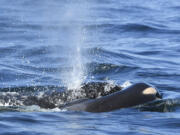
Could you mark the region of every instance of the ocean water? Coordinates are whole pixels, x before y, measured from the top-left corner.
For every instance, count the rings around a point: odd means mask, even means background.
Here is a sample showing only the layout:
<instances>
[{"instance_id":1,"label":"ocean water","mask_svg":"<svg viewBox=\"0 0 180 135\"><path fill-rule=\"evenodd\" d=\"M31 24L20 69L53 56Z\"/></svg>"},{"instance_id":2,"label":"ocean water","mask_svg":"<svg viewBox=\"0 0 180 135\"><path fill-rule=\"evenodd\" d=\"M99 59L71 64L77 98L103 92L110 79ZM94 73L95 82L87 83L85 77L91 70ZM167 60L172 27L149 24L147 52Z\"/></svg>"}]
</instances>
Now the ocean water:
<instances>
[{"instance_id":1,"label":"ocean water","mask_svg":"<svg viewBox=\"0 0 180 135\"><path fill-rule=\"evenodd\" d=\"M37 106L14 106L9 102L5 104L0 103L0 135L68 135L66 134L89 135L123 134L150 135L180 135L180 129L180 37L180 1L176 0L153 0L149 1L139 0L61 0L40 0L36 1L30 0L0 0L0 92L6 96L10 93L15 94L22 91L34 93L41 92L48 90L66 87L73 89L78 88L83 82L113 82L120 85L128 81L132 83L143 82L149 83L158 89L163 94L163 100L148 105L116 110L111 112L99 113L77 112L62 110L57 108L51 109L44 109Z\"/></svg>"}]
</instances>

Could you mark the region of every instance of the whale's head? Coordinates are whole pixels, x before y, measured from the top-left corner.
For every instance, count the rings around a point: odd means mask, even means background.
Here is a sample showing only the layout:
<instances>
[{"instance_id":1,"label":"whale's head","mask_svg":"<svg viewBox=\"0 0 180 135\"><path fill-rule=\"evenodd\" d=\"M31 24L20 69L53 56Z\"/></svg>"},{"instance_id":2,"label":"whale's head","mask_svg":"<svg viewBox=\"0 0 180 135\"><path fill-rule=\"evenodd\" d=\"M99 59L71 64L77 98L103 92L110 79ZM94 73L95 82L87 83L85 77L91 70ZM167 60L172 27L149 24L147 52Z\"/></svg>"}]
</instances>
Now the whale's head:
<instances>
[{"instance_id":1,"label":"whale's head","mask_svg":"<svg viewBox=\"0 0 180 135\"><path fill-rule=\"evenodd\" d=\"M158 99L162 99L162 96L157 89L149 85L144 83L143 83L138 84L145 88L142 89L142 95L147 96L153 96L157 98Z\"/></svg>"}]
</instances>

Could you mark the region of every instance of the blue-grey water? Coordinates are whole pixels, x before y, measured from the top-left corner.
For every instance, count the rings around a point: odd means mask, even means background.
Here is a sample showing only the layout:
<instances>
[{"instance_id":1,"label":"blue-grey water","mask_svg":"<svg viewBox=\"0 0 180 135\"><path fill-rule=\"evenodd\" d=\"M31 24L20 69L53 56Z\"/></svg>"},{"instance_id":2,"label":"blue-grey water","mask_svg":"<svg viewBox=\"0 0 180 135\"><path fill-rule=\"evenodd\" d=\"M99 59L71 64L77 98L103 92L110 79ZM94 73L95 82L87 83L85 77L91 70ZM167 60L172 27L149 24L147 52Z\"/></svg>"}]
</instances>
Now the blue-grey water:
<instances>
[{"instance_id":1,"label":"blue-grey water","mask_svg":"<svg viewBox=\"0 0 180 135\"><path fill-rule=\"evenodd\" d=\"M73 134L82 135L86 134L91 135L121 134L152 135L180 135L180 23L180 0L174 0L103 0L37 0L0 0L0 91L5 95L11 93L16 94L17 91L28 91L35 92L56 87L75 87L84 82L112 81L118 84L122 84L127 81L132 83L143 82L149 83L158 89L163 95L163 100L148 106L116 110L111 112L99 113L74 112L57 109L44 109L37 106L14 106L10 103L4 104L0 103L0 135L62 135Z\"/></svg>"}]
</instances>

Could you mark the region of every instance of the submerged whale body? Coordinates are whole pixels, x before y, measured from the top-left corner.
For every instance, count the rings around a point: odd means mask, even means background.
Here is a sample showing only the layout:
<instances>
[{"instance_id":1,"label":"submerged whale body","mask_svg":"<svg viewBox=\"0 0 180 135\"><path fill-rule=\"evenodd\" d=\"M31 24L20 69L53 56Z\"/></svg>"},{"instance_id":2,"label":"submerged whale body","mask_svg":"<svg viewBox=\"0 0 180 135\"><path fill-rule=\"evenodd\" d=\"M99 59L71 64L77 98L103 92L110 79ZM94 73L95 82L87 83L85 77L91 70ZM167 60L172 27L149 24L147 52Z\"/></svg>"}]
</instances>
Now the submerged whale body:
<instances>
[{"instance_id":1,"label":"submerged whale body","mask_svg":"<svg viewBox=\"0 0 180 135\"><path fill-rule=\"evenodd\" d=\"M92 99L76 103L72 104L66 106L65 109L69 110L78 111L97 112L105 112L115 110L117 109L130 107L149 102L161 97L157 90L149 85L144 83L137 83L125 89L111 94L97 99Z\"/></svg>"}]
</instances>

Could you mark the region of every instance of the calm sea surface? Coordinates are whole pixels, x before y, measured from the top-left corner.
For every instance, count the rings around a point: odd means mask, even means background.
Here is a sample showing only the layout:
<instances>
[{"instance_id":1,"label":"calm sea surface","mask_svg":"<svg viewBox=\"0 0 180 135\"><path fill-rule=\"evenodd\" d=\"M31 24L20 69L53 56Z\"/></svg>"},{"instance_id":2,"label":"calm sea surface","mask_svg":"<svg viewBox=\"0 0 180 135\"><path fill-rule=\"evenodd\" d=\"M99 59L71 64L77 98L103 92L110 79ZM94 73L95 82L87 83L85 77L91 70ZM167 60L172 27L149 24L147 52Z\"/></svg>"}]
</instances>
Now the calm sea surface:
<instances>
[{"instance_id":1,"label":"calm sea surface","mask_svg":"<svg viewBox=\"0 0 180 135\"><path fill-rule=\"evenodd\" d=\"M153 0L149 1L141 0L53 0L0 0L0 92L6 96L7 93L15 93L18 91L29 91L36 92L36 90L46 89L50 90L53 87L72 87L81 84L82 82L103 81L112 81L118 84L122 84L127 81L132 83L143 82L149 83L158 89L163 95L163 100L146 106L118 110L110 112L102 113L72 112L57 109L43 109L37 106L9 106L10 104L0 104L0 135L69 135L73 134L82 135L99 135L114 134L159 135L180 135L180 31L180 0Z\"/></svg>"}]
</instances>

